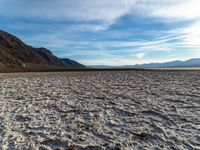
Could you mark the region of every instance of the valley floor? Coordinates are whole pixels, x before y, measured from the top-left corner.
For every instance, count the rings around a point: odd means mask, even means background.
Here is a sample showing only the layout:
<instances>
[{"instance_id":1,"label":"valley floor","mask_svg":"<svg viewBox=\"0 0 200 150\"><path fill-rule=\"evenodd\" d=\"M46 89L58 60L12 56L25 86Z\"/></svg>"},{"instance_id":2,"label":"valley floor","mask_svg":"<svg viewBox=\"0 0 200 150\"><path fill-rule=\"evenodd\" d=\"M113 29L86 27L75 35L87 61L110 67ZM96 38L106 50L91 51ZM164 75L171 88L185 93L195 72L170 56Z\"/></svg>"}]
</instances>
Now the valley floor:
<instances>
[{"instance_id":1,"label":"valley floor","mask_svg":"<svg viewBox=\"0 0 200 150\"><path fill-rule=\"evenodd\" d=\"M71 72L49 73L24 73L0 74L0 149L4 150L25 149L37 149L41 150L58 149L86 150L117 149L133 150L136 149L179 149L200 149L200 72L191 71L185 72L172 72L124 71L110 72Z\"/></svg>"}]
</instances>

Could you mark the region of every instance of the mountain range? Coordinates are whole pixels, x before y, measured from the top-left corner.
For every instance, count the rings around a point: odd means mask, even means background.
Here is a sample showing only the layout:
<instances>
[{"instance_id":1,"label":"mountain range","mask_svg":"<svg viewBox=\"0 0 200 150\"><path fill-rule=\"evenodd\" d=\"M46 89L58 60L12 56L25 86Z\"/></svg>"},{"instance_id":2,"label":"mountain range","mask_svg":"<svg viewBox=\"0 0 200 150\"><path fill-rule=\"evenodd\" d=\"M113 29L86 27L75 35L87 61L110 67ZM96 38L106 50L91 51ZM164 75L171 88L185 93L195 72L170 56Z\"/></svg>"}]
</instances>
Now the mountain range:
<instances>
[{"instance_id":1,"label":"mountain range","mask_svg":"<svg viewBox=\"0 0 200 150\"><path fill-rule=\"evenodd\" d=\"M37 71L52 70L73 69L78 69L89 68L73 60L66 58L59 58L56 56L49 50L45 48L35 48L31 46L27 45L21 40L15 36L8 33L4 31L0 30L0 71L8 70L13 71L11 70L18 71ZM196 67L200 67L200 58L195 58L184 61L179 61L179 60L163 63L138 64L134 65L116 66L98 65L93 65L88 67L93 68L146 68L183 68Z\"/></svg>"},{"instance_id":2,"label":"mountain range","mask_svg":"<svg viewBox=\"0 0 200 150\"><path fill-rule=\"evenodd\" d=\"M118 66L114 66L98 65L93 65L89 67L94 68L199 68L200 66L200 58L192 58L194 59L185 60L187 61L182 61L178 60L164 63L157 63L141 64L132 65Z\"/></svg>"},{"instance_id":3,"label":"mountain range","mask_svg":"<svg viewBox=\"0 0 200 150\"><path fill-rule=\"evenodd\" d=\"M75 61L66 58L62 59L57 57L49 50L45 48L35 48L31 46L27 45L21 40L15 36L8 33L4 31L0 30L0 70L47 70L68 69L76 69L85 68L85 66Z\"/></svg>"}]
</instances>

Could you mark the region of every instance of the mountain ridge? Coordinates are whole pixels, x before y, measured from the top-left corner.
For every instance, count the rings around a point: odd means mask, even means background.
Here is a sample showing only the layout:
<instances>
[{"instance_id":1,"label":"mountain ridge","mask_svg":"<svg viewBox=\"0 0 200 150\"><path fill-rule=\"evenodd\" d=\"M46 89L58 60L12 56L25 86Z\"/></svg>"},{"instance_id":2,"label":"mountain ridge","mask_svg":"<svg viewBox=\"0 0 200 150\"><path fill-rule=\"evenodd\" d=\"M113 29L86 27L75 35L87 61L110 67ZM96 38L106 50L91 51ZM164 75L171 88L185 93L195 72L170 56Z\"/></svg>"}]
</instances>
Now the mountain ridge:
<instances>
[{"instance_id":1,"label":"mountain ridge","mask_svg":"<svg viewBox=\"0 0 200 150\"><path fill-rule=\"evenodd\" d=\"M35 48L26 44L20 39L13 35L4 31L0 30L0 69L12 69L35 70L40 69L38 70L53 69L69 69L84 68L84 65L69 59L67 59L64 61L56 56L49 50L45 48L41 47L42 48Z\"/></svg>"},{"instance_id":2,"label":"mountain ridge","mask_svg":"<svg viewBox=\"0 0 200 150\"><path fill-rule=\"evenodd\" d=\"M190 67L200 67L200 58L193 58L185 61L177 60L169 62L161 63L155 63L143 64L129 65L119 66L115 66L99 65L90 65L91 68L182 68L187 67L185 68Z\"/></svg>"}]
</instances>

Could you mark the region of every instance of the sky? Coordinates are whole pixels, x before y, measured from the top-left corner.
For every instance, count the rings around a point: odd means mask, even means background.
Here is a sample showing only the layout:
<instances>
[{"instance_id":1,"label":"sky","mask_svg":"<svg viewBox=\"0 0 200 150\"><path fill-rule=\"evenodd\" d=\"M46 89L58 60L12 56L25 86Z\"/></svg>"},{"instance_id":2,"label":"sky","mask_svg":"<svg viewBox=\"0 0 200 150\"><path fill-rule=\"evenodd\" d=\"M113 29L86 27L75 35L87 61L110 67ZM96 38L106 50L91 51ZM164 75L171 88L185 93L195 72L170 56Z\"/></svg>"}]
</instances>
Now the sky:
<instances>
[{"instance_id":1,"label":"sky","mask_svg":"<svg viewBox=\"0 0 200 150\"><path fill-rule=\"evenodd\" d=\"M15 35L21 39L26 43L35 47L45 47L51 50L57 56L63 58L69 58L80 62L86 65L126 65L147 63L154 62L164 62L176 60L184 60L192 58L200 58L200 0L33 0L0 0L0 29Z\"/></svg>"}]
</instances>

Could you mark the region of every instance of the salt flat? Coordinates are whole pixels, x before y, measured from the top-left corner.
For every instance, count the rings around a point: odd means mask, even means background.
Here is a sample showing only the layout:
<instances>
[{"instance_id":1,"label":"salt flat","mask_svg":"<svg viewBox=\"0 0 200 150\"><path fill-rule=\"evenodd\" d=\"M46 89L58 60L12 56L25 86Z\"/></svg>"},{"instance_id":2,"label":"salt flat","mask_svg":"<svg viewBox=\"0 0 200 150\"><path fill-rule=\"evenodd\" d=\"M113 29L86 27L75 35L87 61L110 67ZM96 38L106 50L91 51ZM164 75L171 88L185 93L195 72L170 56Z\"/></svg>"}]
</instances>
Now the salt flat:
<instances>
[{"instance_id":1,"label":"salt flat","mask_svg":"<svg viewBox=\"0 0 200 150\"><path fill-rule=\"evenodd\" d=\"M0 149L4 150L11 149L37 149L41 150L58 149L82 149L80 150L89 149L123 149L127 150L142 149L179 149L200 149L200 72L194 72L190 71L186 72L149 72L145 71L131 72L110 72L72 72L50 73L24 73L0 74Z\"/></svg>"}]
</instances>

